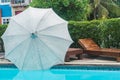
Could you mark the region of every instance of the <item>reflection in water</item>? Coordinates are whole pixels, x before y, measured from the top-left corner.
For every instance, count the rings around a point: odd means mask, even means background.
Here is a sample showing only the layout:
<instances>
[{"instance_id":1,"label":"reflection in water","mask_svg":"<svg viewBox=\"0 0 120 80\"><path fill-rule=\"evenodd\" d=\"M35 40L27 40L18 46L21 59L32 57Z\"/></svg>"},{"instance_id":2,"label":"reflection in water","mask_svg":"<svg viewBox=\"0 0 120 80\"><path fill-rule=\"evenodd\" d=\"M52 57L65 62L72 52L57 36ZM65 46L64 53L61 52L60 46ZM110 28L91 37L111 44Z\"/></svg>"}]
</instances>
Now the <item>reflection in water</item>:
<instances>
[{"instance_id":1,"label":"reflection in water","mask_svg":"<svg viewBox=\"0 0 120 80\"><path fill-rule=\"evenodd\" d=\"M105 71L89 70L67 70L61 69L63 70L57 69L59 70L55 69L51 69L53 70L39 71L20 71L18 74L13 80L118 80L118 79L120 80L120 76L118 76L118 74L120 75L120 71Z\"/></svg>"},{"instance_id":2,"label":"reflection in water","mask_svg":"<svg viewBox=\"0 0 120 80\"><path fill-rule=\"evenodd\" d=\"M55 69L40 71L20 71L16 69L0 69L0 80L120 80L120 71L104 71L100 70L102 71L94 70L80 70L64 69Z\"/></svg>"},{"instance_id":3,"label":"reflection in water","mask_svg":"<svg viewBox=\"0 0 120 80\"><path fill-rule=\"evenodd\" d=\"M16 77L15 76L13 80L65 80L65 78L64 74L55 74L50 71L52 70L47 70L41 71L43 70L37 71L38 70L34 71L19 71L19 72Z\"/></svg>"}]
</instances>

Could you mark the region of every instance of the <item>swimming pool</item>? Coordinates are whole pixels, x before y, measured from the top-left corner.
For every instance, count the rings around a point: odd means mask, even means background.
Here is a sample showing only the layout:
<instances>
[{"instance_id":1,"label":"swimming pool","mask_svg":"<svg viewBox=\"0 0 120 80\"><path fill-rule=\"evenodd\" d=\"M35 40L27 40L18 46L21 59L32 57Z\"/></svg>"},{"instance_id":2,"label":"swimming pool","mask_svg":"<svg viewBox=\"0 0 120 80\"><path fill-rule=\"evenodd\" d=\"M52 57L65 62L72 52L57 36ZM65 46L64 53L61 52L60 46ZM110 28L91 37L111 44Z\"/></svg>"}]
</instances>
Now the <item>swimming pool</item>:
<instances>
[{"instance_id":1,"label":"swimming pool","mask_svg":"<svg viewBox=\"0 0 120 80\"><path fill-rule=\"evenodd\" d=\"M61 68L59 67L53 68L49 70L39 71L20 71L16 68L0 68L0 80L120 80L120 70L104 70L100 69L100 67L97 69L96 70L92 69L93 70L89 69L89 70L85 68L85 69L82 68L86 66L82 66L81 69L79 65L79 69L75 68L76 67L72 68L73 69L66 67L68 68L62 68L67 66L62 66Z\"/></svg>"}]
</instances>

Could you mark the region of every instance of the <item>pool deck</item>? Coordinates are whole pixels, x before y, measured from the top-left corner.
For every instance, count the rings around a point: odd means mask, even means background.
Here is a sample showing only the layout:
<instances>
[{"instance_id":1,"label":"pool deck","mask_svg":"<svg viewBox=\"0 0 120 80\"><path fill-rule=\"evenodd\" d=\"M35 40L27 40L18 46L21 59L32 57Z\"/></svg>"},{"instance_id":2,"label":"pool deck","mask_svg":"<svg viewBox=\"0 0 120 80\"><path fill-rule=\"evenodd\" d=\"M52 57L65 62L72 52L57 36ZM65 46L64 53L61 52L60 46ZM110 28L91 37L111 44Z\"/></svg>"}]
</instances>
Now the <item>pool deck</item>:
<instances>
[{"instance_id":1,"label":"pool deck","mask_svg":"<svg viewBox=\"0 0 120 80\"><path fill-rule=\"evenodd\" d=\"M93 59L89 58L91 59L87 58L83 58L82 60L73 60L69 62L65 62L65 64L70 65L116 65L120 66L120 62L118 62L115 60L108 60L96 58L97 59Z\"/></svg>"},{"instance_id":2,"label":"pool deck","mask_svg":"<svg viewBox=\"0 0 120 80\"><path fill-rule=\"evenodd\" d=\"M65 65L116 65L120 66L120 62L117 62L114 58L106 57L98 57L94 58L88 57L84 57L83 59L79 60L73 59L69 62L64 62ZM8 60L3 58L4 55L1 53L0 54L0 64L7 64L5 65L10 64L14 64Z\"/></svg>"}]
</instances>

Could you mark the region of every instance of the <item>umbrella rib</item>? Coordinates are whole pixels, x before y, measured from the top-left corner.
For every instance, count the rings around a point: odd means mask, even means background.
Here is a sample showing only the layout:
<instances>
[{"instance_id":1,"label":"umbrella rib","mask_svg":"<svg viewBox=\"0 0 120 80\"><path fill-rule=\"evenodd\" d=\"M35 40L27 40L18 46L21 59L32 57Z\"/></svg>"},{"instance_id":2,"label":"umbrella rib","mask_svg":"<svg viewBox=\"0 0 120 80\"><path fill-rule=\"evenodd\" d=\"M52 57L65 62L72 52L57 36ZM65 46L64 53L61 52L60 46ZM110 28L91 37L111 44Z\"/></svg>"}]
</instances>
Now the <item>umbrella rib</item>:
<instances>
[{"instance_id":1,"label":"umbrella rib","mask_svg":"<svg viewBox=\"0 0 120 80\"><path fill-rule=\"evenodd\" d=\"M23 66L25 62L26 61L24 61L26 57L27 57L27 55L26 53L24 58L23 62L24 60L23 65L22 63L22 68L23 70ZM30 40L30 42L31 42L31 41ZM30 44L29 43L29 45L30 45ZM28 49L29 51L29 48ZM27 52L28 52L28 51L27 50Z\"/></svg>"},{"instance_id":2,"label":"umbrella rib","mask_svg":"<svg viewBox=\"0 0 120 80\"><path fill-rule=\"evenodd\" d=\"M47 12L51 12L50 11L49 9L43 16L38 23L36 29L37 30L41 21L43 20L47 13Z\"/></svg>"},{"instance_id":3,"label":"umbrella rib","mask_svg":"<svg viewBox=\"0 0 120 80\"><path fill-rule=\"evenodd\" d=\"M41 35L38 37L43 36L51 37L54 38L52 37L60 39L67 41L71 41L70 40L67 40L67 39L55 36L42 34L43 35ZM71 39L72 43L73 41Z\"/></svg>"},{"instance_id":4,"label":"umbrella rib","mask_svg":"<svg viewBox=\"0 0 120 80\"><path fill-rule=\"evenodd\" d=\"M40 60L39 64L41 67L43 69L41 56L38 54ZM39 51L39 50L38 46L36 46L37 48L38 53Z\"/></svg>"},{"instance_id":5,"label":"umbrella rib","mask_svg":"<svg viewBox=\"0 0 120 80\"><path fill-rule=\"evenodd\" d=\"M4 37L10 37L21 36L27 36L24 34L18 34L16 35L7 35Z\"/></svg>"},{"instance_id":6,"label":"umbrella rib","mask_svg":"<svg viewBox=\"0 0 120 80\"><path fill-rule=\"evenodd\" d=\"M55 27L57 27L57 25L64 24L64 22L61 23L53 25L50 26L41 30L38 30L38 32L41 32L48 29Z\"/></svg>"},{"instance_id":7,"label":"umbrella rib","mask_svg":"<svg viewBox=\"0 0 120 80\"><path fill-rule=\"evenodd\" d=\"M15 23L19 25L30 33L30 31L24 27L22 25L18 23L13 19L12 19Z\"/></svg>"},{"instance_id":8,"label":"umbrella rib","mask_svg":"<svg viewBox=\"0 0 120 80\"><path fill-rule=\"evenodd\" d=\"M39 56L40 62L39 62L39 65L41 66L42 69L44 69L43 65L42 58L41 58L43 56L39 55L39 50L40 48L38 46L36 46L37 47L38 55ZM38 40L42 41L39 38ZM35 43L38 44L38 43ZM37 41L36 41L37 42ZM42 51L42 50L41 51Z\"/></svg>"},{"instance_id":9,"label":"umbrella rib","mask_svg":"<svg viewBox=\"0 0 120 80\"><path fill-rule=\"evenodd\" d=\"M37 54L38 54L40 60L39 64L43 70L42 62L41 57L42 56L39 56L38 52L39 54L39 50L38 46L34 45L36 48L35 49L37 50ZM34 43L37 44L39 43ZM37 42L36 40L35 42Z\"/></svg>"}]
</instances>

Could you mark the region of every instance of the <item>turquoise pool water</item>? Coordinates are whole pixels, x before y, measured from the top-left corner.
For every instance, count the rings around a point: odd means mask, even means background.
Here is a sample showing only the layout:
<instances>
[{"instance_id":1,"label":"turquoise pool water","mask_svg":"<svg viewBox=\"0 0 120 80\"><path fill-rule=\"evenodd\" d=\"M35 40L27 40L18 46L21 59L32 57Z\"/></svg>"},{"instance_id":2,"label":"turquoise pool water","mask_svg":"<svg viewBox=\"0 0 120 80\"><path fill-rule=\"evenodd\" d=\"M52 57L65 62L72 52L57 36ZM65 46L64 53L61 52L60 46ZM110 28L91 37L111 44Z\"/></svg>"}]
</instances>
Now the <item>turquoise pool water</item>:
<instances>
[{"instance_id":1,"label":"turquoise pool water","mask_svg":"<svg viewBox=\"0 0 120 80\"><path fill-rule=\"evenodd\" d=\"M19 71L18 69L14 68L1 68L0 71L0 80L120 80L120 71L115 71L99 70L86 70L70 69L54 69L42 71Z\"/></svg>"}]
</instances>

